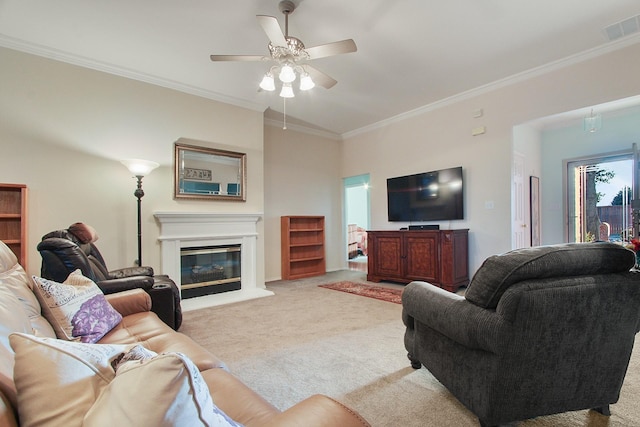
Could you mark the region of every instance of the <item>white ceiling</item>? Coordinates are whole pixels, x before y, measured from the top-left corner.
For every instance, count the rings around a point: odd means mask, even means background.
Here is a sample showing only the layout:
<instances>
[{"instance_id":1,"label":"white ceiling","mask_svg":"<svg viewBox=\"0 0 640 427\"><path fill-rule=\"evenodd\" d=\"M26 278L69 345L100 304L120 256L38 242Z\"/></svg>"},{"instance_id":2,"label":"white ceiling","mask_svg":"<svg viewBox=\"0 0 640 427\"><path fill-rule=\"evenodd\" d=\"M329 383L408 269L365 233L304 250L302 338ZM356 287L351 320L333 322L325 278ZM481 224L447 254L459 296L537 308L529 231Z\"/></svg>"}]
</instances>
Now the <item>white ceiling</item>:
<instances>
[{"instance_id":1,"label":"white ceiling","mask_svg":"<svg viewBox=\"0 0 640 427\"><path fill-rule=\"evenodd\" d=\"M358 52L311 61L313 65L336 79L339 84L328 90L318 87L287 101L286 116L303 121L309 126L343 135L415 109L530 70L614 47L602 29L640 13L640 2L636 0L323 0L296 0L297 8L289 19L289 34L301 39L308 47L349 38L355 39ZM257 91L257 84L270 65L261 62L215 63L209 60L209 54L244 54L267 55L268 39L254 17L259 14L277 16L284 31L284 18L278 9L278 0L0 0L0 45L123 75L261 111L267 109L266 118L278 118L283 110L283 100L275 93ZM617 41L640 42L636 34Z\"/></svg>"}]
</instances>

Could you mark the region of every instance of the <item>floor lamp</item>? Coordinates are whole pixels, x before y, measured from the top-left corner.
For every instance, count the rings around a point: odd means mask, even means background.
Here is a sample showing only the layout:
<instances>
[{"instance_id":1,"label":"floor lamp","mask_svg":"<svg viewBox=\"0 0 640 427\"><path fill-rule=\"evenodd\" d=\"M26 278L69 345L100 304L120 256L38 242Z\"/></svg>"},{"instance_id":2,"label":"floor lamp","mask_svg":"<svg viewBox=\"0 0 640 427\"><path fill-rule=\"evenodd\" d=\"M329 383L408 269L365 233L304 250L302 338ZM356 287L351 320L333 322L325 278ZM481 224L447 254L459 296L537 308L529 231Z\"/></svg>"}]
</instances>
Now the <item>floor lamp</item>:
<instances>
[{"instance_id":1,"label":"floor lamp","mask_svg":"<svg viewBox=\"0 0 640 427\"><path fill-rule=\"evenodd\" d=\"M137 246L138 252L137 265L142 266L142 238L141 215L141 199L144 195L144 192L142 188L142 178L160 165L157 163L152 161L137 159L125 159L120 162L126 166L129 170L137 179L137 187L133 195L137 198Z\"/></svg>"}]
</instances>

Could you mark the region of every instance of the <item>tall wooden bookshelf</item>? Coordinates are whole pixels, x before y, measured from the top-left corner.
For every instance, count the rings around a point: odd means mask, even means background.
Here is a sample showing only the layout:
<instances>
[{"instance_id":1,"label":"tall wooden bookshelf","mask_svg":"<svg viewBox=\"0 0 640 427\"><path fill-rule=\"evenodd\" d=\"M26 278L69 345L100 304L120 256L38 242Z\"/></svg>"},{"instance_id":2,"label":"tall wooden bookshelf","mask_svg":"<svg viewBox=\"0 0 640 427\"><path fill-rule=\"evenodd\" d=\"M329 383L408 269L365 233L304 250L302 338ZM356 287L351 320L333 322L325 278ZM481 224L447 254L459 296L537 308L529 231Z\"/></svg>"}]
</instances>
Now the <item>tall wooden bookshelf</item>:
<instances>
[{"instance_id":1,"label":"tall wooden bookshelf","mask_svg":"<svg viewBox=\"0 0 640 427\"><path fill-rule=\"evenodd\" d=\"M26 271L27 251L27 189L26 185L20 184L0 184L0 240L4 242L16 255L20 263Z\"/></svg>"},{"instance_id":2,"label":"tall wooden bookshelf","mask_svg":"<svg viewBox=\"0 0 640 427\"><path fill-rule=\"evenodd\" d=\"M325 247L325 216L281 216L281 256L282 278L286 280L322 275L326 272Z\"/></svg>"}]
</instances>

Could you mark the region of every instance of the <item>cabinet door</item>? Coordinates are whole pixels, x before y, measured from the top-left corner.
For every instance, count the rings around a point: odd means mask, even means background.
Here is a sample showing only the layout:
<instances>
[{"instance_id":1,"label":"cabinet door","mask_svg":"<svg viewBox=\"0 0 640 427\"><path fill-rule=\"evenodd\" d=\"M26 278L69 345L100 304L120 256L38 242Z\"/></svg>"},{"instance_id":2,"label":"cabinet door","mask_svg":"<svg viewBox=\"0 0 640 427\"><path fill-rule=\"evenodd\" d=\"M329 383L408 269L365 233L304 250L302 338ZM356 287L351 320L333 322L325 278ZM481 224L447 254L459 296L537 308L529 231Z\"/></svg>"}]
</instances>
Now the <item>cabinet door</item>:
<instances>
[{"instance_id":1,"label":"cabinet door","mask_svg":"<svg viewBox=\"0 0 640 427\"><path fill-rule=\"evenodd\" d=\"M421 231L415 233L407 232L404 237L405 268L405 272L404 277L408 280L420 280L430 282L437 285L440 281L439 272L439 236L437 232L432 233L430 232Z\"/></svg>"},{"instance_id":2,"label":"cabinet door","mask_svg":"<svg viewBox=\"0 0 640 427\"><path fill-rule=\"evenodd\" d=\"M443 288L455 292L459 286L463 286L467 285L469 281L468 262L468 235L466 230L458 231L446 231L442 233L441 250L441 258L442 262L441 275L441 283Z\"/></svg>"},{"instance_id":3,"label":"cabinet door","mask_svg":"<svg viewBox=\"0 0 640 427\"><path fill-rule=\"evenodd\" d=\"M387 278L402 278L403 275L401 258L402 250L401 237L399 233L375 233L374 238L370 243L369 250L374 252L369 254L375 261L373 264L373 272L375 276Z\"/></svg>"}]
</instances>

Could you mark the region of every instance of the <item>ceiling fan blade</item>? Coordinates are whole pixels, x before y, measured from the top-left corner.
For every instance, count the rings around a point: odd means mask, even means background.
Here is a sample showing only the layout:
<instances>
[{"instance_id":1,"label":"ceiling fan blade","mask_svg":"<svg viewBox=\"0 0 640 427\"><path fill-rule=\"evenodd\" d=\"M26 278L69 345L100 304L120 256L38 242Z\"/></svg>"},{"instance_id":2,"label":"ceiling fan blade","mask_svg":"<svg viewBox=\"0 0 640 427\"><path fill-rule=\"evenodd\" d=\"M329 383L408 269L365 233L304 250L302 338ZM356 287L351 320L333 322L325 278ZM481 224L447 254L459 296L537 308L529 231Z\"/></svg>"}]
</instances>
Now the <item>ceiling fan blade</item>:
<instances>
[{"instance_id":1,"label":"ceiling fan blade","mask_svg":"<svg viewBox=\"0 0 640 427\"><path fill-rule=\"evenodd\" d=\"M315 59L325 57L341 54L349 53L357 51L357 47L355 43L352 39L349 39L340 41L316 46L305 49L311 59Z\"/></svg>"},{"instance_id":2,"label":"ceiling fan blade","mask_svg":"<svg viewBox=\"0 0 640 427\"><path fill-rule=\"evenodd\" d=\"M324 73L320 71L314 67L304 63L303 67L308 74L309 74L312 79L314 83L327 89L329 89L334 86L338 82L336 80Z\"/></svg>"},{"instance_id":3,"label":"ceiling fan blade","mask_svg":"<svg viewBox=\"0 0 640 427\"><path fill-rule=\"evenodd\" d=\"M276 18L272 16L261 15L257 15L258 22L262 27L272 44L275 46L287 47L287 42L279 24Z\"/></svg>"},{"instance_id":4,"label":"ceiling fan blade","mask_svg":"<svg viewBox=\"0 0 640 427\"><path fill-rule=\"evenodd\" d=\"M254 55L210 55L211 61L260 61L264 59L264 56Z\"/></svg>"}]
</instances>

